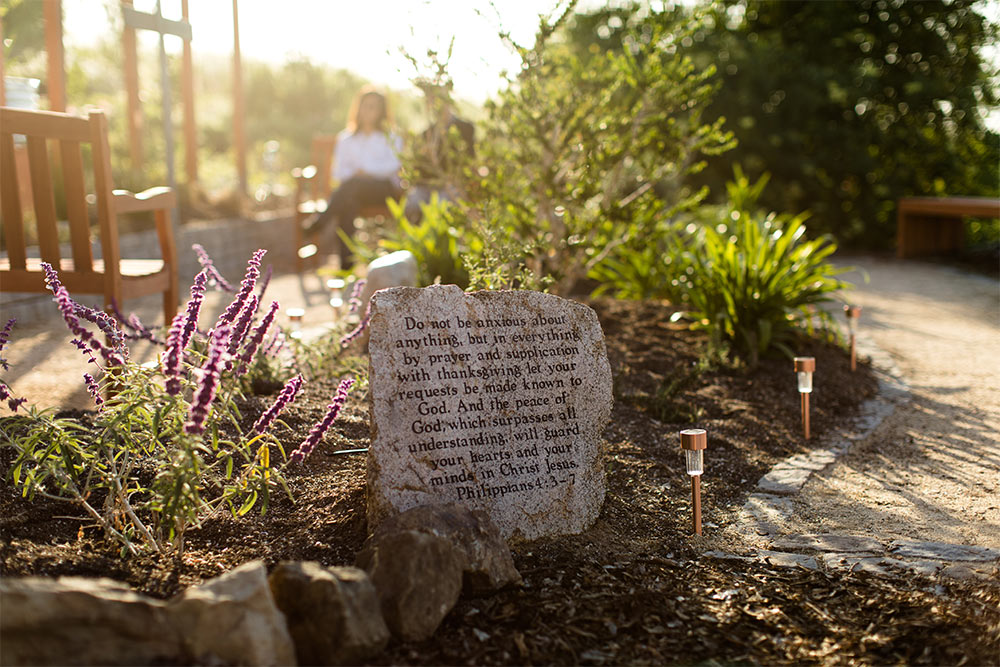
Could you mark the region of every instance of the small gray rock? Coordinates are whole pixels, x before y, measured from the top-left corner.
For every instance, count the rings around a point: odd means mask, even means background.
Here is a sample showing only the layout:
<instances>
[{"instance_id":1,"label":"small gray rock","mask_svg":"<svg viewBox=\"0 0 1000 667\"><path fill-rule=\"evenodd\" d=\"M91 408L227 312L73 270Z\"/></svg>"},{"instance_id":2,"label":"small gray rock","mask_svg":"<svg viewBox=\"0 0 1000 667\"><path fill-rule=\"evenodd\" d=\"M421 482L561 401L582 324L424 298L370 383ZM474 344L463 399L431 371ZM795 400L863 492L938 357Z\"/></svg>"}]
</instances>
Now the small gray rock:
<instances>
[{"instance_id":1,"label":"small gray rock","mask_svg":"<svg viewBox=\"0 0 1000 667\"><path fill-rule=\"evenodd\" d=\"M501 536L499 529L485 511L472 509L457 503L419 506L388 518L379 525L373 536L373 540L387 533L409 530L435 535L446 539L459 548L464 557L464 578L463 591L474 594L490 593L508 585L521 585L522 579L514 565L508 546Z\"/></svg>"},{"instance_id":2,"label":"small gray rock","mask_svg":"<svg viewBox=\"0 0 1000 667\"><path fill-rule=\"evenodd\" d=\"M262 561L251 561L221 576L189 589L172 599L168 607L173 622L180 631L191 655L198 658L213 657L231 664L250 665L290 665L296 662L293 642L285 618L276 606L269 587L265 565Z\"/></svg>"},{"instance_id":3,"label":"small gray rock","mask_svg":"<svg viewBox=\"0 0 1000 667\"><path fill-rule=\"evenodd\" d=\"M300 663L305 665L334 664L357 664L383 651L389 639L389 631L383 619L374 587L364 571L353 567L325 567L315 562L285 562L278 565L268 579L277 607L285 614Z\"/></svg>"},{"instance_id":4,"label":"small gray rock","mask_svg":"<svg viewBox=\"0 0 1000 667\"><path fill-rule=\"evenodd\" d=\"M777 466L762 477L757 486L762 492L784 495L794 494L799 491L808 479L812 471L802 468L781 467Z\"/></svg>"},{"instance_id":5,"label":"small gray rock","mask_svg":"<svg viewBox=\"0 0 1000 667\"><path fill-rule=\"evenodd\" d=\"M357 565L367 571L380 601L383 617L393 635L405 641L421 641L430 637L457 601L461 591L465 555L447 539L428 533L407 530L381 534L358 554Z\"/></svg>"}]
</instances>

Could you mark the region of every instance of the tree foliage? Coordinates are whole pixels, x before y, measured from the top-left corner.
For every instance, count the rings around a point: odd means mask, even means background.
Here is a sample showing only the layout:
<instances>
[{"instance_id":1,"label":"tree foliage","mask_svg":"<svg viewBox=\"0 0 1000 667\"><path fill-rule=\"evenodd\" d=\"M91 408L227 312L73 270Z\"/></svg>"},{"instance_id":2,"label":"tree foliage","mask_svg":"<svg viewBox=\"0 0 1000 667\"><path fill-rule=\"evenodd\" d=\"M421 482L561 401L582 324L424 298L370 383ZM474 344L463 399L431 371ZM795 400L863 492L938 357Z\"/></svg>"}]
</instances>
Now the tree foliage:
<instances>
[{"instance_id":1,"label":"tree foliage","mask_svg":"<svg viewBox=\"0 0 1000 667\"><path fill-rule=\"evenodd\" d=\"M624 49L577 50L565 27L573 9L572 4L558 19L543 23L532 48L514 45L522 59L522 69L504 92L488 104L481 155L489 174L480 181L478 195L482 213L495 238L502 238L512 252L501 253L494 244L485 244L485 250L518 262L532 274L552 280L551 290L565 294L621 244L638 243L655 227L656 220L696 205L705 192L688 188L682 179L701 168L703 156L729 148L729 138L721 129L722 121L706 122L702 116L715 86L713 66L698 68L676 46L701 24L699 16L679 22L674 14L652 12L627 30Z\"/></svg>"},{"instance_id":2,"label":"tree foliage","mask_svg":"<svg viewBox=\"0 0 1000 667\"><path fill-rule=\"evenodd\" d=\"M977 13L977 2L904 2L900 0L863 0L856 2L773 2L737 0L713 6L713 28L693 44L696 62L717 64L722 78L720 89L707 113L708 117L726 116L739 147L724 159L710 159L708 168L693 181L720 193L733 161L741 162L752 176L770 172L774 181L761 204L772 210L811 210L813 231L833 232L843 242L873 248L886 248L894 237L895 199L907 195L996 195L1000 184L1000 137L985 128L982 110L997 105L994 75L982 49L996 42L997 28Z\"/></svg>"}]
</instances>

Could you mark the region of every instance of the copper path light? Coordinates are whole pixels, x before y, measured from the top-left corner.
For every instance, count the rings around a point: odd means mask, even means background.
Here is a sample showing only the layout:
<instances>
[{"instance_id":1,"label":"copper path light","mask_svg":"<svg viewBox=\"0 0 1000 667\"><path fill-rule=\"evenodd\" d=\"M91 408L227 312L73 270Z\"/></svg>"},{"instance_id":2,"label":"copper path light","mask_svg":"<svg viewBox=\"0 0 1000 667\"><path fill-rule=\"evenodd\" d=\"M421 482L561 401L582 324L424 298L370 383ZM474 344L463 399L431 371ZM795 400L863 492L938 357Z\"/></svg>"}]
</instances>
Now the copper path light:
<instances>
[{"instance_id":1,"label":"copper path light","mask_svg":"<svg viewBox=\"0 0 1000 667\"><path fill-rule=\"evenodd\" d=\"M688 429L680 432L681 445L684 450L687 474L691 476L692 484L693 522L694 534L702 535L701 523L700 480L704 467L703 454L707 444L707 435L705 429Z\"/></svg>"}]
</instances>

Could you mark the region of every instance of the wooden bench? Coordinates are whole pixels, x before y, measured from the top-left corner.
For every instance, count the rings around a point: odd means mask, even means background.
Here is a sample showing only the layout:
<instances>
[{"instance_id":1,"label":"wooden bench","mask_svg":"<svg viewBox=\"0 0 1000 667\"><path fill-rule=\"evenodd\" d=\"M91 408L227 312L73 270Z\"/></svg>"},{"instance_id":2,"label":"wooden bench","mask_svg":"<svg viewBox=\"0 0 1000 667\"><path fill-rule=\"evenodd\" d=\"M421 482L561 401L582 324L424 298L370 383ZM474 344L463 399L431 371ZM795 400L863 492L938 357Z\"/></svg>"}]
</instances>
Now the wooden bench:
<instances>
[{"instance_id":1,"label":"wooden bench","mask_svg":"<svg viewBox=\"0 0 1000 667\"><path fill-rule=\"evenodd\" d=\"M61 113L0 107L0 200L6 255L0 259L0 292L47 292L41 262L46 262L58 269L60 281L71 294L103 294L105 309L135 297L162 293L165 323L169 325L178 307L178 284L176 250L169 216L177 201L171 188L154 188L138 194L113 189L106 119L102 111L91 111L87 118ZM153 211L162 256L158 259L121 259L119 249L118 216ZM54 183L62 182L69 233L70 258L61 255ZM28 169L17 169L15 153L15 135L25 135ZM91 249L92 233L98 236L102 258L95 260ZM37 242L39 257L29 256L29 241ZM91 225L90 200L94 204L97 225ZM31 191L31 202L22 200L21 191ZM27 190L23 181L31 181Z\"/></svg>"},{"instance_id":2,"label":"wooden bench","mask_svg":"<svg viewBox=\"0 0 1000 667\"><path fill-rule=\"evenodd\" d=\"M315 261L318 256L318 249L310 247L311 255L301 251L306 245L306 235L303 229L303 222L313 214L325 211L328 199L333 190L332 173L337 137L333 135L317 135L311 141L309 166L293 168L292 173L295 184L295 249L297 253L297 269L301 273L309 260ZM363 207L359 215L363 218L386 217L390 215L389 207L382 205Z\"/></svg>"},{"instance_id":3,"label":"wooden bench","mask_svg":"<svg viewBox=\"0 0 1000 667\"><path fill-rule=\"evenodd\" d=\"M946 252L960 248L964 242L964 232L963 219L969 217L1000 218L1000 199L983 197L911 197L898 199L897 220L897 257L902 258Z\"/></svg>"}]
</instances>

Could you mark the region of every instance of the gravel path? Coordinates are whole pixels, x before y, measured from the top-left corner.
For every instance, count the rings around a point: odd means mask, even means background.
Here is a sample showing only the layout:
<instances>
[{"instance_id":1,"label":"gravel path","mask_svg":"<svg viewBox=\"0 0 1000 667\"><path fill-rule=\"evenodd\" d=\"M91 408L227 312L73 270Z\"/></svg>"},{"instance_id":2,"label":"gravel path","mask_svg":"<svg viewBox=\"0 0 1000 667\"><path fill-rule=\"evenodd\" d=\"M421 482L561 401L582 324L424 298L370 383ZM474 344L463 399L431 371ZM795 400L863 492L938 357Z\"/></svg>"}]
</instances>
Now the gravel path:
<instances>
[{"instance_id":1,"label":"gravel path","mask_svg":"<svg viewBox=\"0 0 1000 667\"><path fill-rule=\"evenodd\" d=\"M883 540L908 539L955 543L1000 548L1000 285L996 280L931 264L863 259L854 264L867 270L868 283L857 270L844 276L858 286L851 299L863 307L861 324L867 336L892 357L910 388L910 400L897 408L868 438L854 444L835 464L812 476L793 499L793 511L781 533L830 533L869 536Z\"/></svg>"}]
</instances>

